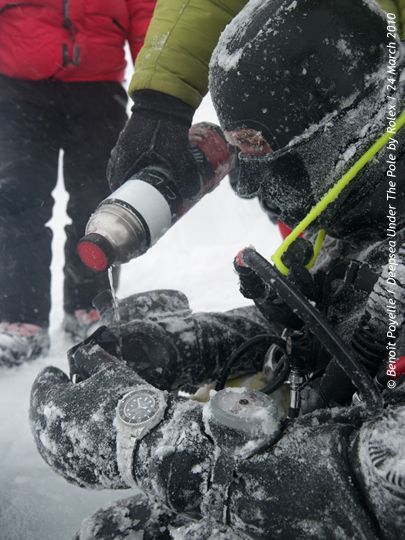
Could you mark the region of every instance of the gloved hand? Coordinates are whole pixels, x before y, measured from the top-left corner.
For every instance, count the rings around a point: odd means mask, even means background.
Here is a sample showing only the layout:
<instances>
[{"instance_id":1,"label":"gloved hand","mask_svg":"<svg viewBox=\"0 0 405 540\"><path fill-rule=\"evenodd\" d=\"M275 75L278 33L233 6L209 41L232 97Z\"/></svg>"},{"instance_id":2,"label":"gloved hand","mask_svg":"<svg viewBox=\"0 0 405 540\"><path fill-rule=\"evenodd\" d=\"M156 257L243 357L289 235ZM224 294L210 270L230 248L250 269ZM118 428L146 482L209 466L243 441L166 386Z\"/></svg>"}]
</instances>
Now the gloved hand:
<instances>
[{"instance_id":1,"label":"gloved hand","mask_svg":"<svg viewBox=\"0 0 405 540\"><path fill-rule=\"evenodd\" d=\"M148 166L159 165L169 169L175 179L182 179L187 172L188 176L195 171L194 178L197 173L197 168L189 146L188 132L191 125L194 109L179 99L161 92L150 90L136 91L132 96L134 103L132 110L132 115L120 135L117 143L111 154L110 160L107 168L107 176L111 190L116 189L135 173Z\"/></svg>"},{"instance_id":2,"label":"gloved hand","mask_svg":"<svg viewBox=\"0 0 405 540\"><path fill-rule=\"evenodd\" d=\"M87 371L87 362L82 362L82 354L83 346L87 348L97 345L114 357L122 358L130 369L135 371L150 384L160 389L171 389L176 387L176 382L182 381L179 365L183 362L179 356L179 351L173 341L173 337L160 324L148 319L145 315L144 319L136 319L127 323L122 322L113 324L108 328L104 326L100 327L82 343L77 345L68 351L71 378L75 382L86 380L90 375ZM183 329L188 328L190 333L194 330L194 326L192 321L184 321ZM172 317L168 317L169 320L178 320L176 314ZM181 336L178 344L181 348Z\"/></svg>"},{"instance_id":3,"label":"gloved hand","mask_svg":"<svg viewBox=\"0 0 405 540\"><path fill-rule=\"evenodd\" d=\"M224 363L231 353L246 340L260 333L278 333L278 326L271 327L261 316L256 308L252 306L223 313L193 313L186 296L179 291L167 290L157 290L136 294L119 301L120 323L114 323L111 316L105 311L103 317L108 324L108 329L102 327L85 341L89 344L98 345L114 356L119 356L118 348L128 365L150 384L162 390L174 390L198 386L205 382L214 380L218 377ZM232 374L253 373L260 370L266 348L264 343L241 357L232 370ZM70 351L71 374L77 374L79 378L85 378L89 375L81 370L81 366L76 366Z\"/></svg>"},{"instance_id":4,"label":"gloved hand","mask_svg":"<svg viewBox=\"0 0 405 540\"><path fill-rule=\"evenodd\" d=\"M32 387L30 403L30 422L37 447L41 455L51 468L71 482L82 487L93 488L110 488L115 489L127 487L121 479L119 474L116 456L116 431L114 424L116 407L121 397L135 386L146 383L135 372L97 345L91 344L79 348L75 354L75 362L90 377L79 384L73 384L64 372L54 367L45 368L37 377Z\"/></svg>"}]
</instances>

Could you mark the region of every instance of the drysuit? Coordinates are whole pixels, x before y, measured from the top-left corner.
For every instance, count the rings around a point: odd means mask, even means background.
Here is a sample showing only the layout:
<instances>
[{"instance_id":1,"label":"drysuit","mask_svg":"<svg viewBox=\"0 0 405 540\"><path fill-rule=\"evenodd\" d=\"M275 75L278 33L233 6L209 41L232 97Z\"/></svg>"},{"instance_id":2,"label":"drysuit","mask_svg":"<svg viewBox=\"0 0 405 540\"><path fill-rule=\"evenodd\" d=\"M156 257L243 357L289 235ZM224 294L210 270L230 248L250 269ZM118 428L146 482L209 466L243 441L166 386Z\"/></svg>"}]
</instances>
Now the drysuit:
<instances>
[{"instance_id":1,"label":"drysuit","mask_svg":"<svg viewBox=\"0 0 405 540\"><path fill-rule=\"evenodd\" d=\"M238 538L400 538L403 528L405 495L402 459L403 435L402 430L405 414L403 384L394 391L386 391L386 405L372 419L363 406L317 410L288 423L277 411L269 420L268 429L247 440L211 417L210 406L168 394L166 411L161 422L135 446L133 463L133 482L144 491L101 510L83 523L76 539L120 539L141 530L145 535L139 538L233 539ZM30 413L33 432L39 451L47 463L69 481L85 488L127 488L118 471L115 420L117 402L126 392L148 381L147 362L150 358L150 380L155 381L160 372L159 390L177 388L176 380L197 382L215 377L216 366L209 353L206 358L210 368L203 374L200 362L201 343L196 343L190 326L218 325L220 316L213 314L183 315L188 306L183 296L167 291L140 294L126 300L120 310L135 318L122 326L122 347L132 361L127 363L112 355L117 342L99 333L72 353L74 371L82 374L83 381L74 385L63 372L55 368L48 368L38 376L32 391ZM238 337L246 331L269 330L268 324L246 308L240 313L230 313L222 318L220 328L225 336L238 328ZM238 370L255 369L260 362L247 357ZM141 351L136 345L145 335L156 336ZM206 341L206 352L217 348L215 339ZM159 358L171 359L166 366L152 365ZM180 357L169 355L170 347L176 347ZM144 379L133 369L134 363L140 366ZM107 333L116 332L118 327L111 326ZM189 348L190 357L184 351L185 342ZM244 389L236 389L238 400ZM195 360L195 370L188 360Z\"/></svg>"}]
</instances>

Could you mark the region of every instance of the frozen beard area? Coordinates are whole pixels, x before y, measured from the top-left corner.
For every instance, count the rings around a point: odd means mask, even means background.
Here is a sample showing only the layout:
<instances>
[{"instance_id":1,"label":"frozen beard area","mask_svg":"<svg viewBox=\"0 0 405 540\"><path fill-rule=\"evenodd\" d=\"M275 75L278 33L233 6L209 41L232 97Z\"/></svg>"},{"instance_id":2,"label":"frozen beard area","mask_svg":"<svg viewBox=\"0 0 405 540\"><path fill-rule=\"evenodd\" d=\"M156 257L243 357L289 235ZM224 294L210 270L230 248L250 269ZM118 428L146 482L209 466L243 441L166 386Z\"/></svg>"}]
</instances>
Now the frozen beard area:
<instances>
[{"instance_id":1,"label":"frozen beard area","mask_svg":"<svg viewBox=\"0 0 405 540\"><path fill-rule=\"evenodd\" d=\"M18 368L0 370L0 540L66 540L72 537L84 518L113 500L130 496L134 490L108 491L84 490L69 484L50 469L42 460L36 450L28 421L28 408L30 388L37 373L46 366L53 365L67 371L66 351L73 344L62 332L61 325L63 315L62 280L63 252L66 196L61 178L54 194L56 201L53 218L50 224L54 232L52 277L51 349L48 356ZM144 255L123 266L118 294L119 299L136 292L161 288L179 289L187 295L194 310L221 311L248 304L238 291L238 279L233 270L233 258L240 249L251 244L265 256L270 256L281 240L278 232L268 219L255 200L241 200L234 194L226 178L219 187L205 198L167 232L165 236ZM194 122L205 121L217 122L210 100L206 99L195 116Z\"/></svg>"}]
</instances>

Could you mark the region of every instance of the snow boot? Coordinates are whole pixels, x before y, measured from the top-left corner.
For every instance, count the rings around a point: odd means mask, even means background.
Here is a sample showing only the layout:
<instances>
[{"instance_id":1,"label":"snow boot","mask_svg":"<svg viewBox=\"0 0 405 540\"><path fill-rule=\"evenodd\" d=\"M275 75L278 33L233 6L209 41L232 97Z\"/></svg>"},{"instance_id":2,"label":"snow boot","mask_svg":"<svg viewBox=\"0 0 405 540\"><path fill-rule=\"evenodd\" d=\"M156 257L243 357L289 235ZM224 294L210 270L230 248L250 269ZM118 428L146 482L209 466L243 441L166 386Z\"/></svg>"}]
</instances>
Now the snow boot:
<instances>
[{"instance_id":1,"label":"snow boot","mask_svg":"<svg viewBox=\"0 0 405 540\"><path fill-rule=\"evenodd\" d=\"M85 310L87 309L78 309L71 313L65 313L62 325L63 329L75 342L79 342L90 336L100 325L100 317L98 311L95 309Z\"/></svg>"},{"instance_id":2,"label":"snow boot","mask_svg":"<svg viewBox=\"0 0 405 540\"><path fill-rule=\"evenodd\" d=\"M20 323L0 322L0 367L5 366L10 367L19 365L28 360L31 360L47 353L49 349L50 343L48 329L36 325L25 323Z\"/></svg>"}]
</instances>

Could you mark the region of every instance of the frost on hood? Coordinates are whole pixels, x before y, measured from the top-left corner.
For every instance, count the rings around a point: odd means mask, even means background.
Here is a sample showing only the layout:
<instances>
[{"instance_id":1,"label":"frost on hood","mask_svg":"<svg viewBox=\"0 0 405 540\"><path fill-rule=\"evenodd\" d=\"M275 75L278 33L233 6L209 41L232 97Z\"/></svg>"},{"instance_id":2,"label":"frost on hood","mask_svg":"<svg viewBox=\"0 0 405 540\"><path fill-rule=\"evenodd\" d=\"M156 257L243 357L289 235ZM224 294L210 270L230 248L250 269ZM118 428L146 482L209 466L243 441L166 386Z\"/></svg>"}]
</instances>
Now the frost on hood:
<instances>
[{"instance_id":1,"label":"frost on hood","mask_svg":"<svg viewBox=\"0 0 405 540\"><path fill-rule=\"evenodd\" d=\"M231 42L235 40L235 37L242 38L245 33L247 27L247 23L251 21L253 17L259 16L260 10L266 9L266 3L261 0L250 0L246 5L230 23L226 27L221 35L217 46L214 50L211 59L210 65L217 64L225 71L229 71L237 68L239 62L242 57L245 48L250 48L251 46L248 40L245 45L239 49L233 52L229 52L229 46ZM280 9L279 13L274 17L272 26L259 31L258 36L265 32L277 34L277 26L284 11L289 11L296 8L296 2L293 2L285 8Z\"/></svg>"},{"instance_id":2,"label":"frost on hood","mask_svg":"<svg viewBox=\"0 0 405 540\"><path fill-rule=\"evenodd\" d=\"M245 197L258 196L264 206L289 225L296 225L359 158L385 130L388 99L385 91L386 65L386 52L384 44L371 45L365 41L363 47L357 49L350 24L332 39L325 33L324 44L333 49L337 64L357 82L346 89L341 98L331 90L336 83L327 76L311 77L310 64L300 66L299 73L292 76L293 68L287 64L290 56L277 48L275 33L280 32L288 50L289 40L297 39L295 30L292 38L288 17L293 21L296 13L298 21L305 18L299 10L304 3L287 1L274 2L273 12L269 8L269 2L250 2L225 29L210 62L210 87L219 118L226 129L236 130L238 121L244 127L262 126L270 145L280 150L260 157L240 155L239 179L234 182L238 194ZM331 224L342 217L342 204L354 205L353 215L345 217L345 231L357 217L355 204L363 201L381 178L381 168L386 166L381 161L371 164L358 174L356 180L322 216L316 226L331 228ZM302 97L308 113L307 127L303 133L298 130L299 124L287 143L289 130L294 123L295 106L294 89L301 85L300 75L303 87L308 87L308 102ZM271 115L266 119L252 108L253 101L258 99L262 110L281 110L274 117L274 125L268 125ZM372 2L363 2L374 11L369 16L376 21L375 12L381 16L381 28L384 23L381 10ZM241 96L239 105L231 100L232 85L237 86ZM371 53L379 63L376 71L366 62ZM271 79L260 72L260 68L269 69L275 64ZM326 106L316 95L333 95ZM403 101L403 87L397 93L398 104ZM285 179L285 171L289 166L292 178ZM333 230L334 235L342 235L341 226ZM361 76L364 65L371 71ZM300 61L292 55L291 64ZM269 90L266 94L260 91L263 86ZM357 7L361 13L361 3L357 1ZM248 115L243 117L244 105ZM358 191L354 200L352 193ZM255 62L257 56L262 62ZM318 69L315 63L311 69ZM246 85L246 93L241 92Z\"/></svg>"}]
</instances>

